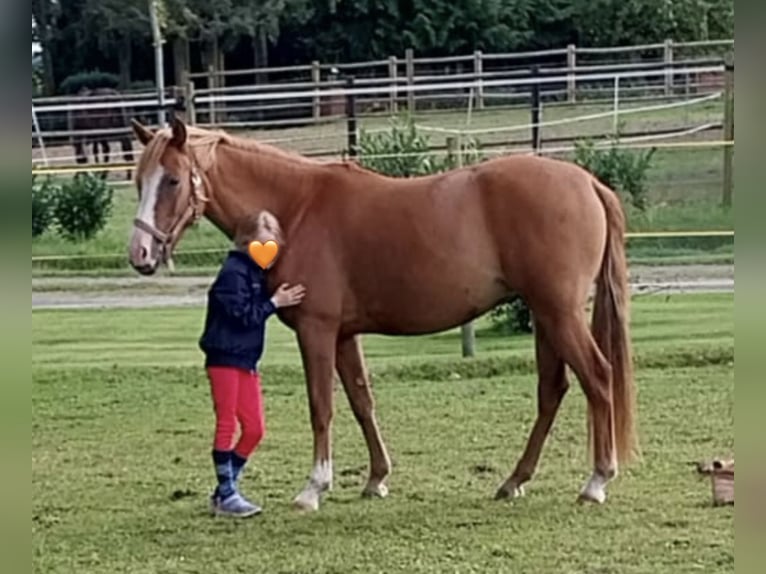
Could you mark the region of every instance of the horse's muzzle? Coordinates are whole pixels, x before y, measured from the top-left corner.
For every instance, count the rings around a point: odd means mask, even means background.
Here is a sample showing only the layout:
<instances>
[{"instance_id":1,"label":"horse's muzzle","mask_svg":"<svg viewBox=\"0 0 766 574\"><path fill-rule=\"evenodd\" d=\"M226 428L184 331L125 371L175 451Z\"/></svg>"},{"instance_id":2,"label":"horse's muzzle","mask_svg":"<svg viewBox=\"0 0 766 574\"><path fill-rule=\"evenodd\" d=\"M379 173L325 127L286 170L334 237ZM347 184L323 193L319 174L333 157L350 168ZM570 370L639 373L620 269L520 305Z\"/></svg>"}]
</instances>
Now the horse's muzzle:
<instances>
[{"instance_id":1,"label":"horse's muzzle","mask_svg":"<svg viewBox=\"0 0 766 574\"><path fill-rule=\"evenodd\" d=\"M140 274L146 276L150 276L155 274L160 264L148 265L136 265L131 262L131 266Z\"/></svg>"}]
</instances>

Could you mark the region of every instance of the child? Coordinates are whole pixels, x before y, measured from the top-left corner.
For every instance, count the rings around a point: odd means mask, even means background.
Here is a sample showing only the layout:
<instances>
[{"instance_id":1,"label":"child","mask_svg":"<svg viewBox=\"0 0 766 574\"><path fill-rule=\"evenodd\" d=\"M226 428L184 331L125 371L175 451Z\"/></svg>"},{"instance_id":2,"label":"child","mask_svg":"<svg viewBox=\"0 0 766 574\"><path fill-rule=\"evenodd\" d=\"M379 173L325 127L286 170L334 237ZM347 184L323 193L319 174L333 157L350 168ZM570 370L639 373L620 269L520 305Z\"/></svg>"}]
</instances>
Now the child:
<instances>
[{"instance_id":1,"label":"child","mask_svg":"<svg viewBox=\"0 0 766 574\"><path fill-rule=\"evenodd\" d=\"M211 497L211 510L214 514L242 517L252 516L261 512L260 507L245 499L238 491L238 478L249 457L259 444L264 434L264 419L258 362L263 352L265 323L277 308L298 305L304 297L305 289L302 285L291 287L283 283L270 298L267 292L265 273L248 254L248 246L253 241L279 240L279 225L269 212L262 212L256 217L243 218L235 233L235 249L230 252L208 294L207 313L204 332L200 340L200 347L206 355L205 365L210 382L216 418L215 436L212 455L219 484ZM237 422L241 430L238 442L233 445Z\"/></svg>"}]
</instances>

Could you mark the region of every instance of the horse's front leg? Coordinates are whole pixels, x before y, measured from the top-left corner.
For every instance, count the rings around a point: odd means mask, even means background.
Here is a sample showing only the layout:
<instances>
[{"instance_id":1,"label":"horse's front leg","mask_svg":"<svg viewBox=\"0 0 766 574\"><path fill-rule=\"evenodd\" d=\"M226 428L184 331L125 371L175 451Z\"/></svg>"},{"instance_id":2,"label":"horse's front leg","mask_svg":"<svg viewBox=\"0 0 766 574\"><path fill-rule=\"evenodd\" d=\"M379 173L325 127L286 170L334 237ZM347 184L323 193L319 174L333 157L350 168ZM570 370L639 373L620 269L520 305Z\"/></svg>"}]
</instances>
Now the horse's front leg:
<instances>
[{"instance_id":1,"label":"horse's front leg","mask_svg":"<svg viewBox=\"0 0 766 574\"><path fill-rule=\"evenodd\" d=\"M294 504L297 508L305 510L318 510L321 496L326 491L331 488L333 475L331 444L331 424L333 413L333 384L337 335L337 329L321 321L306 321L298 329L298 340L305 372L314 442L314 463L308 482L302 491L294 500Z\"/></svg>"},{"instance_id":2,"label":"horse's front leg","mask_svg":"<svg viewBox=\"0 0 766 574\"><path fill-rule=\"evenodd\" d=\"M370 460L370 475L362 494L369 497L385 497L388 491L384 482L390 471L390 460L380 434L375 414L374 401L369 382L368 374L365 367L360 337L352 336L339 339L337 346L337 369L355 417L361 428L368 448Z\"/></svg>"}]
</instances>

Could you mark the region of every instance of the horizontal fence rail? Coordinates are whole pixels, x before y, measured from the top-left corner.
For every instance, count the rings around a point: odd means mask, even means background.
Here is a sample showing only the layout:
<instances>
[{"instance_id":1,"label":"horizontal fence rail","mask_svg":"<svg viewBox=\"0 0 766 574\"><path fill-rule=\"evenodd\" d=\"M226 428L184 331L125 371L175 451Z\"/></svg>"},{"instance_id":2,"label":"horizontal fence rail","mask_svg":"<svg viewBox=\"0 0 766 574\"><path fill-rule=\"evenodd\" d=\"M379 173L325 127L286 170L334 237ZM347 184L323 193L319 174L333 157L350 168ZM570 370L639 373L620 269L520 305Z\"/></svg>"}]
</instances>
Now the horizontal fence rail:
<instances>
[{"instance_id":1,"label":"horizontal fence rail","mask_svg":"<svg viewBox=\"0 0 766 574\"><path fill-rule=\"evenodd\" d=\"M669 138L680 135L687 135L703 129L709 129L710 125L675 133L663 134L659 136L638 136L621 140L619 144L619 148L636 150L645 149L652 149L686 150L709 148L718 148L722 149L734 146L735 141L703 141L669 142L654 141L653 143L647 143L643 140L648 137ZM65 175L81 173L122 172L135 169L138 164L134 163L119 163L82 166L78 165L68 166L40 167L33 167L31 171L32 175L39 176ZM570 153L577 149L573 146L551 147L541 149L512 147L507 147L497 143L494 147L482 147L479 151L459 149L453 153L463 155L469 155L475 153L490 155L526 155L530 154L547 155L554 155ZM387 154L363 154L362 158L371 159L385 159L401 157L442 156L449 155L450 151L445 145L427 150L408 153L399 152ZM612 141L594 141L594 147L606 147L614 145ZM338 157L328 157L327 162L336 162ZM449 132L459 135L463 134L458 130ZM573 141L579 138L565 138ZM464 134L469 135L469 131Z\"/></svg>"},{"instance_id":2,"label":"horizontal fence rail","mask_svg":"<svg viewBox=\"0 0 766 574\"><path fill-rule=\"evenodd\" d=\"M461 89L503 87L525 87L566 82L569 77L565 75L554 75L513 79L433 82L429 84L394 87L385 85L374 87L334 88L318 91L297 91L262 94L258 93L248 94L235 94L215 96L205 96L195 99L195 103L202 104L217 103L267 101L289 99L313 98L317 96L341 98L352 95L390 94L394 92L405 93L435 91L447 91ZM663 70L643 71L611 73L609 72L585 74L579 80L586 81L663 77L670 72ZM671 73L675 75L695 73L723 73L725 69L723 65L674 69Z\"/></svg>"},{"instance_id":3,"label":"horizontal fence rail","mask_svg":"<svg viewBox=\"0 0 766 574\"><path fill-rule=\"evenodd\" d=\"M688 231L667 231L645 232L628 232L624 235L626 239L671 238L735 237L735 230L690 230ZM63 261L117 259L125 259L127 263L128 254L124 253L108 253L102 254L62 255L46 255L32 256L32 263L39 263ZM229 250L228 246L219 248L179 250L174 255L180 257L187 256L224 254Z\"/></svg>"}]
</instances>

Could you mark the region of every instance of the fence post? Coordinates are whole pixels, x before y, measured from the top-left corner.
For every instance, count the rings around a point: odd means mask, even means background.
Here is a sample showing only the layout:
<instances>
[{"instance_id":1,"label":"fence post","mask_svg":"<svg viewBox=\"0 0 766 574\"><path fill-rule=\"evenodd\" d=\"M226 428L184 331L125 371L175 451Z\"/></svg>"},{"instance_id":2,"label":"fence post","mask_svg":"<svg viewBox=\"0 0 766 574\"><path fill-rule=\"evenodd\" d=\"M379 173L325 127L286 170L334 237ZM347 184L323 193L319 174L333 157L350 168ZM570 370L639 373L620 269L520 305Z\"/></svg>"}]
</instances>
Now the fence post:
<instances>
[{"instance_id":1,"label":"fence post","mask_svg":"<svg viewBox=\"0 0 766 574\"><path fill-rule=\"evenodd\" d=\"M170 86L170 95L174 102L172 109L172 114L177 116L181 114L187 124L189 123L188 116L188 107L186 99L186 90L180 86Z\"/></svg>"},{"instance_id":2,"label":"fence post","mask_svg":"<svg viewBox=\"0 0 766 574\"><path fill-rule=\"evenodd\" d=\"M413 49L409 48L405 52L406 66L407 86L411 88L414 84L414 54ZM410 89L407 94L408 112L412 115L414 115L416 110L415 93Z\"/></svg>"},{"instance_id":3,"label":"fence post","mask_svg":"<svg viewBox=\"0 0 766 574\"><path fill-rule=\"evenodd\" d=\"M189 123L194 126L197 122L196 114L195 101L195 86L193 81L191 81L186 84L186 91L185 96L187 104L187 118Z\"/></svg>"},{"instance_id":4,"label":"fence post","mask_svg":"<svg viewBox=\"0 0 766 574\"><path fill-rule=\"evenodd\" d=\"M461 340L462 356L465 358L475 356L475 326L472 320L461 326ZM463 163L461 146L458 138L454 136L448 136L446 140L448 163L451 168L462 167Z\"/></svg>"},{"instance_id":5,"label":"fence post","mask_svg":"<svg viewBox=\"0 0 766 574\"><path fill-rule=\"evenodd\" d=\"M724 148L724 168L723 193L722 202L724 207L730 207L732 203L734 181L733 180L733 159L734 149L733 145L734 137L734 62L733 57L730 53L726 58L725 67L725 88L724 97L725 101L724 116L724 139L727 144Z\"/></svg>"},{"instance_id":6,"label":"fence post","mask_svg":"<svg viewBox=\"0 0 766 574\"><path fill-rule=\"evenodd\" d=\"M391 115L394 115L398 113L398 100L397 96L398 78L398 64L396 56L390 56L388 64L389 70L389 77L392 81L391 86L391 91L389 95L389 110Z\"/></svg>"},{"instance_id":7,"label":"fence post","mask_svg":"<svg viewBox=\"0 0 766 574\"><path fill-rule=\"evenodd\" d=\"M321 118L321 101L319 92L321 80L321 69L318 61L312 61L311 76L314 89L314 95L312 101L312 117L316 123Z\"/></svg>"},{"instance_id":8,"label":"fence post","mask_svg":"<svg viewBox=\"0 0 766 574\"><path fill-rule=\"evenodd\" d=\"M540 122L541 116L541 99L540 86L539 82L532 83L531 96L531 119L532 141L532 146L535 153L539 155L542 145ZM539 79L539 65L535 65L531 68L533 81Z\"/></svg>"},{"instance_id":9,"label":"fence post","mask_svg":"<svg viewBox=\"0 0 766 574\"><path fill-rule=\"evenodd\" d=\"M613 110L613 132L616 137L619 136L620 120L619 121L620 107L620 75L616 74L614 78Z\"/></svg>"},{"instance_id":10,"label":"fence post","mask_svg":"<svg viewBox=\"0 0 766 574\"><path fill-rule=\"evenodd\" d=\"M210 100L209 105L209 123L214 126L217 122L216 114L215 99L213 91L216 87L215 67L212 63L208 68L208 82L207 82Z\"/></svg>"},{"instance_id":11,"label":"fence post","mask_svg":"<svg viewBox=\"0 0 766 574\"><path fill-rule=\"evenodd\" d=\"M576 48L575 44L569 44L567 47L567 66L568 70L567 81L567 98L569 103L576 103L576 74L575 70L577 65Z\"/></svg>"},{"instance_id":12,"label":"fence post","mask_svg":"<svg viewBox=\"0 0 766 574\"><path fill-rule=\"evenodd\" d=\"M67 109L67 129L69 133L69 146L75 146L76 137L72 134L74 131L74 117L73 113L71 109ZM36 114L34 116L36 119Z\"/></svg>"},{"instance_id":13,"label":"fence post","mask_svg":"<svg viewBox=\"0 0 766 574\"><path fill-rule=\"evenodd\" d=\"M665 77L665 92L666 96L672 95L673 87L673 69L672 67L674 59L674 48L672 39L666 39L664 45L664 60L666 72Z\"/></svg>"},{"instance_id":14,"label":"fence post","mask_svg":"<svg viewBox=\"0 0 766 574\"><path fill-rule=\"evenodd\" d=\"M483 73L483 56L482 51L476 50L474 53L474 78L477 82L476 89L476 96L475 103L477 109L483 109L484 103L482 77Z\"/></svg>"},{"instance_id":15,"label":"fence post","mask_svg":"<svg viewBox=\"0 0 766 574\"><path fill-rule=\"evenodd\" d=\"M357 125L356 114L355 95L351 92L346 93L347 139L348 153L349 157L356 157L358 152L357 137ZM347 76L345 86L347 90L354 90L354 76Z\"/></svg>"}]
</instances>

